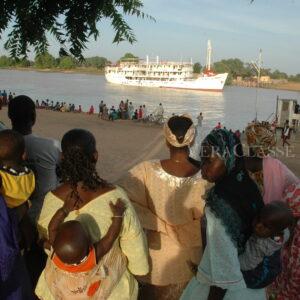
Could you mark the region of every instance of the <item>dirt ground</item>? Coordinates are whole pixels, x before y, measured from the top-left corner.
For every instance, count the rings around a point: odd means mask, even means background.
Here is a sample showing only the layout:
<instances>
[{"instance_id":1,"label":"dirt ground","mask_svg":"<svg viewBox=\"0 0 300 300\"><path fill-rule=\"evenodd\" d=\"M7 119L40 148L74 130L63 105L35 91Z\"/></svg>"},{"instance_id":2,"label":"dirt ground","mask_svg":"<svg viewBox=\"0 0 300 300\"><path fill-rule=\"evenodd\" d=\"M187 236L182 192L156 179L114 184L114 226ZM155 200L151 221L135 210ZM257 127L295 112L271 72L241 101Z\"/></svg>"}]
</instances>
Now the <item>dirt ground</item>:
<instances>
[{"instance_id":1,"label":"dirt ground","mask_svg":"<svg viewBox=\"0 0 300 300\"><path fill-rule=\"evenodd\" d=\"M97 141L97 147L99 154L99 161L97 167L101 176L107 180L114 182L124 174L129 169L141 161L157 158L161 159L168 156L168 152L163 135L162 127L130 121L119 120L114 122L101 120L95 115L91 116L86 114L66 113L56 112L44 110L37 110L37 121L34 127L34 133L41 136L54 138L61 140L64 133L73 128L82 128L90 130L95 136ZM279 136L278 138L277 153L277 157L281 160L298 176L300 176L300 144L299 133L291 137L291 148L287 151L282 148ZM7 109L3 108L0 112L0 120L10 127L10 123L7 117Z\"/></svg>"}]
</instances>

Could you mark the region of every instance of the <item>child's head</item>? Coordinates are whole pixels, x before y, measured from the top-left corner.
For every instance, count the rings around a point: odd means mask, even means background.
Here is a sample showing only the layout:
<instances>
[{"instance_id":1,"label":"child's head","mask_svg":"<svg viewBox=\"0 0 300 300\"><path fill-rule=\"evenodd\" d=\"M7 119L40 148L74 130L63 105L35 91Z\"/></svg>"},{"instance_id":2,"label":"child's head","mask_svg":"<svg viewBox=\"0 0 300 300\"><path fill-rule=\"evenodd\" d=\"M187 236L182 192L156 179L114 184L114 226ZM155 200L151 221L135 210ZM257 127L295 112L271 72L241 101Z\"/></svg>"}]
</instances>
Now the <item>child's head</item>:
<instances>
[{"instance_id":1,"label":"child's head","mask_svg":"<svg viewBox=\"0 0 300 300\"><path fill-rule=\"evenodd\" d=\"M89 237L85 230L82 226L79 221L68 221L62 224L61 224L56 235L53 245L54 252L59 258L63 263L70 264L78 264L83 261L84 258L88 256L91 244L90 238Z\"/></svg>"},{"instance_id":2,"label":"child's head","mask_svg":"<svg viewBox=\"0 0 300 300\"><path fill-rule=\"evenodd\" d=\"M25 160L25 142L23 136L19 133L13 130L11 130L7 129L7 130L0 131L0 161L2 165L13 166L17 165L17 164L21 163L22 160Z\"/></svg>"},{"instance_id":3,"label":"child's head","mask_svg":"<svg viewBox=\"0 0 300 300\"><path fill-rule=\"evenodd\" d=\"M9 103L8 108L8 115L12 123L12 127L22 133L25 131L31 130L32 126L35 124L36 118L36 109L35 104L32 100L32 99L27 96L23 95L19 95L11 100Z\"/></svg>"},{"instance_id":4,"label":"child's head","mask_svg":"<svg viewBox=\"0 0 300 300\"><path fill-rule=\"evenodd\" d=\"M285 203L277 201L275 201L262 208L258 216L255 220L254 225L254 231L257 236L262 238L266 238L274 236L282 233L282 231L293 224L293 216L291 211Z\"/></svg>"}]
</instances>

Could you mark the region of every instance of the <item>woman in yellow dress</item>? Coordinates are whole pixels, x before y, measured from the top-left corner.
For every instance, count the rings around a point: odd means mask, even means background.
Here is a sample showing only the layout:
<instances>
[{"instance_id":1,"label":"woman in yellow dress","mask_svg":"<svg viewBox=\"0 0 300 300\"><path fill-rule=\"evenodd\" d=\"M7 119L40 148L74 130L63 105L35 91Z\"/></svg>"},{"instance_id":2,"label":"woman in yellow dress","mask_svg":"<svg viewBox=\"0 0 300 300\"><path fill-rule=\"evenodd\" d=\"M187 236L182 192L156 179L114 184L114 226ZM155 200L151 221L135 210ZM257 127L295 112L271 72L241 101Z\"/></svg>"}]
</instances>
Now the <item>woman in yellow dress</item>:
<instances>
[{"instance_id":1,"label":"woman in yellow dress","mask_svg":"<svg viewBox=\"0 0 300 300\"><path fill-rule=\"evenodd\" d=\"M202 179L200 171L189 160L189 146L193 143L195 135L195 128L191 119L187 116L174 116L165 124L164 131L167 144L170 151L170 158L163 160L146 161L139 164L129 171L119 183L126 191L136 210L143 228L146 232L148 242L150 258L150 273L140 278L141 284L141 299L161 300L168 299L178 299L187 283L193 276L190 266L191 262L195 264L199 263L202 253L201 229L200 220L203 214L204 202L202 198L205 192L206 182Z\"/></svg>"},{"instance_id":2,"label":"woman in yellow dress","mask_svg":"<svg viewBox=\"0 0 300 300\"><path fill-rule=\"evenodd\" d=\"M111 287L111 290L107 299L112 300L117 299L132 300L137 299L138 291L138 286L136 281L134 275L144 275L148 273L148 253L142 229L135 211L126 194L120 187L114 186L106 182L99 177L96 171L96 164L98 157L95 138L90 132L79 129L74 129L66 133L62 140L62 160L61 167L62 185L55 190L46 195L43 207L38 222L38 229L41 238L48 239L48 225L58 208L62 207L65 201L71 197L75 199L76 203L75 209L71 211L65 221L78 220L87 231L93 243L97 242L105 235L111 224L112 213L110 209L110 202L115 203L120 198L126 203L126 211L124 215L122 229L119 237L110 251L107 255L112 257L106 258L107 265L102 261L98 262L102 264L101 269L107 270L104 275L113 278L115 285ZM41 275L35 291L40 300L55 300L49 289L49 283L46 279L47 268L51 263L52 256L49 255L46 268ZM78 288L74 293L83 292L83 299L92 299L87 296L85 298L85 292Z\"/></svg>"}]
</instances>

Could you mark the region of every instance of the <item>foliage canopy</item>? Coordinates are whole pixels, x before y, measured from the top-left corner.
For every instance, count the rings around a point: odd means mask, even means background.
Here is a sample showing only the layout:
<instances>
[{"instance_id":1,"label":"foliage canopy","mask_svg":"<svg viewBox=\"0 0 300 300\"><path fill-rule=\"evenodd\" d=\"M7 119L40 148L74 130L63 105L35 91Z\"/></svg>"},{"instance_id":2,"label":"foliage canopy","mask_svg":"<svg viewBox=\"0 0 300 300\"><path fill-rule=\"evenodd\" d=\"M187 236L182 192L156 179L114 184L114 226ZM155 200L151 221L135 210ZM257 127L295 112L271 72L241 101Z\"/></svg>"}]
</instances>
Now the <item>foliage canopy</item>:
<instances>
[{"instance_id":1,"label":"foliage canopy","mask_svg":"<svg viewBox=\"0 0 300 300\"><path fill-rule=\"evenodd\" d=\"M50 54L48 53L44 53L46 54L38 54L35 58L35 66L42 69L46 68L46 69L54 67L56 65L56 61L54 57Z\"/></svg>"},{"instance_id":2,"label":"foliage canopy","mask_svg":"<svg viewBox=\"0 0 300 300\"><path fill-rule=\"evenodd\" d=\"M139 60L139 58L133 54L131 53L125 53L123 57L120 58L120 61L130 61L134 62L134 61L138 62Z\"/></svg>"},{"instance_id":3,"label":"foliage canopy","mask_svg":"<svg viewBox=\"0 0 300 300\"><path fill-rule=\"evenodd\" d=\"M90 67L96 67L98 69L103 69L106 65L108 62L108 61L105 57L93 56L95 57L86 58L84 64L85 66Z\"/></svg>"},{"instance_id":4,"label":"foliage canopy","mask_svg":"<svg viewBox=\"0 0 300 300\"><path fill-rule=\"evenodd\" d=\"M196 62L193 66L193 72L199 74L201 73L202 67L200 63L198 62Z\"/></svg>"},{"instance_id":5,"label":"foliage canopy","mask_svg":"<svg viewBox=\"0 0 300 300\"><path fill-rule=\"evenodd\" d=\"M51 33L60 44L60 55L63 56L71 55L80 60L83 59L82 52L85 48L89 37L93 36L96 41L99 36L99 30L97 26L98 22L105 18L110 19L113 28L115 32L113 42L118 43L125 40L131 43L135 42L136 38L132 29L125 20L124 16L131 15L142 18L147 17L153 20L153 18L142 11L143 5L142 0L92 0L88 1L80 0L2 0L0 3L0 39L4 31L12 25L12 29L9 32L5 47L13 58L26 57L31 46L37 55L47 53L48 43L47 33Z\"/></svg>"}]
</instances>

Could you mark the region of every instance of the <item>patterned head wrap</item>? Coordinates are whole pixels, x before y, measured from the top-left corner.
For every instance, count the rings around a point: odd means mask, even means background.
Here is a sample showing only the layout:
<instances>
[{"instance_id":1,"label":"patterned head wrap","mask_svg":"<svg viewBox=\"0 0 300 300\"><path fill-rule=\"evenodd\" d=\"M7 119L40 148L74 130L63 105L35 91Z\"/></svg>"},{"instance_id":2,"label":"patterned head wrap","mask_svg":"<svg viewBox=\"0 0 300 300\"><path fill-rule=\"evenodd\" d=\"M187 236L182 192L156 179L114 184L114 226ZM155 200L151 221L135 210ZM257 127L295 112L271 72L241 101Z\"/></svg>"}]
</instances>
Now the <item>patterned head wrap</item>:
<instances>
[{"instance_id":1,"label":"patterned head wrap","mask_svg":"<svg viewBox=\"0 0 300 300\"><path fill-rule=\"evenodd\" d=\"M172 132L168 125L169 119L164 125L164 133L165 137L169 144L173 146L174 147L178 148L191 145L193 142L195 137L195 133L196 133L194 124L193 123L182 138L184 138L182 142L183 143L178 142L176 135ZM191 117L188 115L183 115L179 117L182 117L187 118L191 120L192 121Z\"/></svg>"},{"instance_id":2,"label":"patterned head wrap","mask_svg":"<svg viewBox=\"0 0 300 300\"><path fill-rule=\"evenodd\" d=\"M208 192L206 199L206 204L212 211L217 218L221 220L227 232L237 247L238 251L242 252L246 242L252 232L252 224L255 217L260 209L263 205L262 197L256 185L251 179L245 169L243 164L237 162L242 162L239 158L243 156L242 146L239 139L234 136L234 134L224 129L214 129L207 135L202 144L204 146L209 145L218 155L224 162L226 167L227 173L224 177L217 181L213 187Z\"/></svg>"},{"instance_id":3,"label":"patterned head wrap","mask_svg":"<svg viewBox=\"0 0 300 300\"><path fill-rule=\"evenodd\" d=\"M203 141L202 145L210 145L213 149L213 150L220 158L224 160L227 171L228 174L232 171L236 164L236 158L242 155L241 145L237 140L233 133L230 132L225 129L214 129L209 133Z\"/></svg>"},{"instance_id":4,"label":"patterned head wrap","mask_svg":"<svg viewBox=\"0 0 300 300\"><path fill-rule=\"evenodd\" d=\"M256 156L261 157L268 155L271 149L276 145L275 136L268 126L258 122L257 123L253 123L247 126L245 131L247 139L248 146L253 150L256 155Z\"/></svg>"},{"instance_id":5,"label":"patterned head wrap","mask_svg":"<svg viewBox=\"0 0 300 300\"><path fill-rule=\"evenodd\" d=\"M294 184L288 187L285 192L284 196L284 200L292 211L293 215L297 218L300 217L300 183L296 184Z\"/></svg>"}]
</instances>

